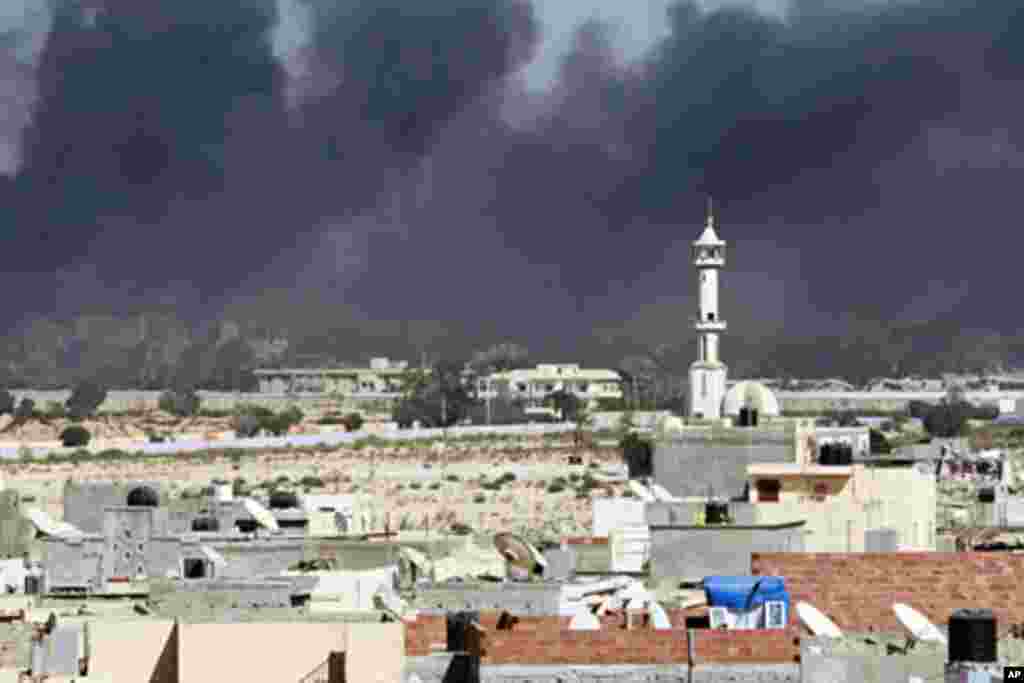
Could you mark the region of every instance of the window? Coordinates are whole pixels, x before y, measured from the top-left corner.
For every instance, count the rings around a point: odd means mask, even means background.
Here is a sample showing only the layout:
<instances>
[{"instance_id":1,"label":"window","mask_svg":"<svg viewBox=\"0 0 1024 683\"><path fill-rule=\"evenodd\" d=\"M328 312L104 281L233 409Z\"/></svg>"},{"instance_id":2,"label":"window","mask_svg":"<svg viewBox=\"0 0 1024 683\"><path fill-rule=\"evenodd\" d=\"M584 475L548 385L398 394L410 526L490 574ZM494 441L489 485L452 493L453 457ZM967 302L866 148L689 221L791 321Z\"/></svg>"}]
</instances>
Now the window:
<instances>
[{"instance_id":1,"label":"window","mask_svg":"<svg viewBox=\"0 0 1024 683\"><path fill-rule=\"evenodd\" d=\"M185 579L198 579L207 578L207 564L204 560L195 558L187 558L183 560L183 569L182 574Z\"/></svg>"},{"instance_id":2,"label":"window","mask_svg":"<svg viewBox=\"0 0 1024 683\"><path fill-rule=\"evenodd\" d=\"M779 494L781 487L779 480L758 480L756 483L758 502L779 502Z\"/></svg>"},{"instance_id":3,"label":"window","mask_svg":"<svg viewBox=\"0 0 1024 683\"><path fill-rule=\"evenodd\" d=\"M714 321L715 315L713 312L709 312L708 314L707 312L707 320L710 321Z\"/></svg>"}]
</instances>

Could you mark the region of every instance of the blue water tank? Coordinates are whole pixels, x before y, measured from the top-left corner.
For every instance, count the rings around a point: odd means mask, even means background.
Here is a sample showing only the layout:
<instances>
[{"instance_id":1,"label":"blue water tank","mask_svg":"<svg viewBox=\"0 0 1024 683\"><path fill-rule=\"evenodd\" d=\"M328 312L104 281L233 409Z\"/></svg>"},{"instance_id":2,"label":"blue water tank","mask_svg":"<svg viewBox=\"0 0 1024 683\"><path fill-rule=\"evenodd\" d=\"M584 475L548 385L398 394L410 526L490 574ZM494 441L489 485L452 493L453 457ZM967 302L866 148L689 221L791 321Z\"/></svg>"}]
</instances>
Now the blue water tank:
<instances>
[{"instance_id":1,"label":"blue water tank","mask_svg":"<svg viewBox=\"0 0 1024 683\"><path fill-rule=\"evenodd\" d=\"M704 578L703 583L709 607L725 607L735 609L750 609L761 605L769 601L780 601L785 603L787 615L789 612L790 600L783 577L773 576L713 576Z\"/></svg>"}]
</instances>

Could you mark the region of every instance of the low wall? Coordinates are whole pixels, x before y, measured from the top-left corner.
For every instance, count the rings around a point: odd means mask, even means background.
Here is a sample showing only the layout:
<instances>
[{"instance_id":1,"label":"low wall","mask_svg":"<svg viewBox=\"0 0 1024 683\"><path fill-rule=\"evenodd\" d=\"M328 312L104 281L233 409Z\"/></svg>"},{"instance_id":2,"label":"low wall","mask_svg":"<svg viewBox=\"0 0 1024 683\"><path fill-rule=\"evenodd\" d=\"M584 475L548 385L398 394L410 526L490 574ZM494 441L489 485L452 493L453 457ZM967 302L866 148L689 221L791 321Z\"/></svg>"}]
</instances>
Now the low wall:
<instances>
[{"instance_id":1,"label":"low wall","mask_svg":"<svg viewBox=\"0 0 1024 683\"><path fill-rule=\"evenodd\" d=\"M1011 624L1024 622L1024 604L1019 599L1019 587L1024 581L1024 555L1004 553L974 553L901 552L855 554L755 553L752 558L752 574L784 576L792 604L802 600L811 603L847 631L902 631L892 608L894 602L907 603L924 614L935 624L946 624L952 611L962 608L990 608L996 614L1000 633L1007 631Z\"/></svg>"},{"instance_id":2,"label":"low wall","mask_svg":"<svg viewBox=\"0 0 1024 683\"><path fill-rule=\"evenodd\" d=\"M276 437L260 437L240 439L199 439L157 443L138 441L134 445L123 447L126 451L148 455L165 455L212 450L230 450L277 449L291 447L316 447L321 445L332 446L350 444L370 436L366 431L354 432L337 431L314 434L299 434ZM530 424L524 425L490 426L468 426L443 429L414 429L373 433L374 437L389 441L397 441L440 438L446 436L454 439L465 436L498 435L540 436L546 434L558 434L571 432L575 427L570 424ZM78 449L39 446L0 446L0 459L19 459L24 451L38 458L50 453L69 454ZM98 442L86 450L98 452L108 448L106 443Z\"/></svg>"},{"instance_id":3,"label":"low wall","mask_svg":"<svg viewBox=\"0 0 1024 683\"><path fill-rule=\"evenodd\" d=\"M485 666L514 666L570 665L601 666L627 664L642 665L690 665L688 633L693 635L694 666L726 664L787 664L795 662L799 654L798 631L795 625L779 630L718 631L699 629L689 631L685 628L686 610L668 610L673 629L660 631L645 627L626 630L622 626L622 616L603 617L600 631L568 631L569 617L551 616L520 616L512 629L496 630L499 611L481 612L481 663ZM423 657L444 652L447 640L446 621L444 615L420 615L414 620L406 622L406 657Z\"/></svg>"},{"instance_id":4,"label":"low wall","mask_svg":"<svg viewBox=\"0 0 1024 683\"><path fill-rule=\"evenodd\" d=\"M910 401L919 401L936 404L946 397L946 392L794 392L781 391L774 392L782 411L799 413L850 410L861 412L877 412L884 413L905 411ZM1024 398L1024 392L1016 391L1001 391L997 392L965 392L965 399L976 404L998 404L1000 400L1007 399L1018 401Z\"/></svg>"},{"instance_id":5,"label":"low wall","mask_svg":"<svg viewBox=\"0 0 1024 683\"><path fill-rule=\"evenodd\" d=\"M583 683L794 683L800 681L800 668L798 664L718 665L699 665L692 668L684 664L666 665L481 665L480 670L480 683L548 683L566 681L576 681ZM452 655L406 659L405 677L407 681L414 673L423 683L446 683L459 678L445 678L453 659Z\"/></svg>"}]
</instances>

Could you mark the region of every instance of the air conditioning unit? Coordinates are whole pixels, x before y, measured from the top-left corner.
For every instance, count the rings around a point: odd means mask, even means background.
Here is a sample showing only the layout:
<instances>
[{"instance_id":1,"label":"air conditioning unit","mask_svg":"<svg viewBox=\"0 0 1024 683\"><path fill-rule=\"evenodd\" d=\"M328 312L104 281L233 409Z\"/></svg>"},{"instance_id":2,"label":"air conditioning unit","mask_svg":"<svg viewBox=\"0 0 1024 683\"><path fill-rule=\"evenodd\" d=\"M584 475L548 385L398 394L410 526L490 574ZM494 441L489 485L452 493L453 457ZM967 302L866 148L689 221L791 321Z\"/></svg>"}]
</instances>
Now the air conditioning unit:
<instances>
[{"instance_id":1,"label":"air conditioning unit","mask_svg":"<svg viewBox=\"0 0 1024 683\"><path fill-rule=\"evenodd\" d=\"M786 603L782 601L767 601L765 604L765 629L785 629L787 622Z\"/></svg>"},{"instance_id":2,"label":"air conditioning unit","mask_svg":"<svg viewBox=\"0 0 1024 683\"><path fill-rule=\"evenodd\" d=\"M718 629L729 628L730 624L730 615L727 607L710 607L708 611L709 617L709 625L711 629Z\"/></svg>"}]
</instances>

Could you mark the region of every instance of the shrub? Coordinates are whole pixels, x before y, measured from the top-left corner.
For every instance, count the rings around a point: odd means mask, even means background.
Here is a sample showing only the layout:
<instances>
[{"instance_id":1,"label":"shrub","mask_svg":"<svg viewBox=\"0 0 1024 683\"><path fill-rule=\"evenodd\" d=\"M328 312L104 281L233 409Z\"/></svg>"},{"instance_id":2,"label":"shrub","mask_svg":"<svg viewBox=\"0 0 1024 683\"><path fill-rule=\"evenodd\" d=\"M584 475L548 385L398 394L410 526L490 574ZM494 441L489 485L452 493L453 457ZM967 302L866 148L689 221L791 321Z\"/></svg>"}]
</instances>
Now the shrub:
<instances>
[{"instance_id":1,"label":"shrub","mask_svg":"<svg viewBox=\"0 0 1024 683\"><path fill-rule=\"evenodd\" d=\"M238 438L250 438L254 437L259 433L261 426L259 418L253 415L243 414L235 418L234 423L234 429Z\"/></svg>"},{"instance_id":2,"label":"shrub","mask_svg":"<svg viewBox=\"0 0 1024 683\"><path fill-rule=\"evenodd\" d=\"M8 391L5 389L0 391L0 415L7 414L13 414L16 404L14 396Z\"/></svg>"},{"instance_id":3,"label":"shrub","mask_svg":"<svg viewBox=\"0 0 1024 683\"><path fill-rule=\"evenodd\" d=\"M566 487L563 483L557 481L553 482L547 487L546 492L550 494L556 494L565 491Z\"/></svg>"},{"instance_id":4,"label":"shrub","mask_svg":"<svg viewBox=\"0 0 1024 683\"><path fill-rule=\"evenodd\" d=\"M72 425L63 430L60 436L61 441L64 447L70 447L87 446L91 438L91 434L85 428L78 425Z\"/></svg>"},{"instance_id":5,"label":"shrub","mask_svg":"<svg viewBox=\"0 0 1024 683\"><path fill-rule=\"evenodd\" d=\"M300 484L303 488L324 488L324 482L320 477L311 475L301 477Z\"/></svg>"},{"instance_id":6,"label":"shrub","mask_svg":"<svg viewBox=\"0 0 1024 683\"><path fill-rule=\"evenodd\" d=\"M479 493L474 496L473 502L478 504L485 503L487 500L486 495Z\"/></svg>"},{"instance_id":7,"label":"shrub","mask_svg":"<svg viewBox=\"0 0 1024 683\"><path fill-rule=\"evenodd\" d=\"M174 415L178 417L191 417L199 412L201 400L197 393L192 389L180 391L168 391L163 393L160 397L158 403L158 407L163 411Z\"/></svg>"},{"instance_id":8,"label":"shrub","mask_svg":"<svg viewBox=\"0 0 1024 683\"><path fill-rule=\"evenodd\" d=\"M35 416L35 402L30 398L25 397L21 400L14 412L14 418L17 420L28 420Z\"/></svg>"},{"instance_id":9,"label":"shrub","mask_svg":"<svg viewBox=\"0 0 1024 683\"><path fill-rule=\"evenodd\" d=\"M350 432L359 431L363 426L365 421L361 414L357 413L350 413L343 418L342 424L344 424L346 431Z\"/></svg>"},{"instance_id":10,"label":"shrub","mask_svg":"<svg viewBox=\"0 0 1024 683\"><path fill-rule=\"evenodd\" d=\"M67 412L64 405L57 401L48 401L43 412L44 417L51 419L61 419L67 417Z\"/></svg>"},{"instance_id":11,"label":"shrub","mask_svg":"<svg viewBox=\"0 0 1024 683\"><path fill-rule=\"evenodd\" d=\"M247 495L250 489L247 482L244 478L239 477L234 480L232 484L232 493L236 496L242 496Z\"/></svg>"},{"instance_id":12,"label":"shrub","mask_svg":"<svg viewBox=\"0 0 1024 683\"><path fill-rule=\"evenodd\" d=\"M438 490L442 487L441 486L440 482L434 482L430 484L428 488L433 491Z\"/></svg>"},{"instance_id":13,"label":"shrub","mask_svg":"<svg viewBox=\"0 0 1024 683\"><path fill-rule=\"evenodd\" d=\"M450 474L445 477L446 481L454 483L461 481L459 476L455 474Z\"/></svg>"},{"instance_id":14,"label":"shrub","mask_svg":"<svg viewBox=\"0 0 1024 683\"><path fill-rule=\"evenodd\" d=\"M653 448L651 442L632 432L623 437L620 441L620 447L628 468L630 478L637 478L653 476Z\"/></svg>"},{"instance_id":15,"label":"shrub","mask_svg":"<svg viewBox=\"0 0 1024 683\"><path fill-rule=\"evenodd\" d=\"M87 381L75 386L65 404L68 416L75 420L79 420L93 415L106 398L107 390L95 382Z\"/></svg>"},{"instance_id":16,"label":"shrub","mask_svg":"<svg viewBox=\"0 0 1024 683\"><path fill-rule=\"evenodd\" d=\"M465 524L461 523L453 523L450 528L450 532L455 535L471 535L473 532L472 528Z\"/></svg>"},{"instance_id":17,"label":"shrub","mask_svg":"<svg viewBox=\"0 0 1024 683\"><path fill-rule=\"evenodd\" d=\"M409 484L409 488L414 490L418 490L422 488L422 484L419 482L412 482Z\"/></svg>"}]
</instances>

